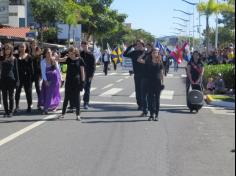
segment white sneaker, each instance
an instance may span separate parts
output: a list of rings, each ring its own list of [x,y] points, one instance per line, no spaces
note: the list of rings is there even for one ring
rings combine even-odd
[[[76,120],[79,121],[81,121],[81,117],[78,115],[77,117],[76,115]]]

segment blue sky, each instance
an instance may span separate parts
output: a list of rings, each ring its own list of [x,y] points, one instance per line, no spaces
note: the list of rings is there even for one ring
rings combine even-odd
[[[120,13],[124,13],[128,15],[126,22],[132,23],[132,28],[137,29],[143,29],[151,33],[157,37],[169,35],[173,35],[172,31],[173,32],[177,32],[175,28],[181,28],[180,26],[172,23],[176,22],[184,24],[185,23],[180,20],[172,18],[175,16],[187,19],[190,17],[180,12],[173,11],[173,9],[177,9],[192,13],[193,11],[193,6],[187,4],[181,0],[114,0],[113,4],[112,4],[111,8],[119,11]],[[205,16],[201,16],[202,29],[205,28]],[[199,23],[197,11],[195,7],[195,23]],[[214,25],[214,17],[212,17],[211,26]],[[199,2],[199,0],[187,0],[193,2]],[[191,17],[191,27],[193,22],[193,17]],[[192,26],[191,29],[192,32]]]

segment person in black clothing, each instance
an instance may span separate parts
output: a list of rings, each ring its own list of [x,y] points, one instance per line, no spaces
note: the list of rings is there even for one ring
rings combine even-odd
[[[14,49],[12,45],[10,44],[5,44],[4,49],[4,57],[3,55],[4,60],[2,62],[2,66],[0,83],[1,85],[3,96],[3,103],[5,112],[4,117],[11,117],[13,116],[14,98],[14,89],[19,86],[19,81],[18,68],[17,59],[15,59],[13,55]],[[9,98],[9,102],[8,104],[8,100]]]
[[[25,43],[22,43],[19,47],[19,54],[17,57],[19,70],[19,74],[20,84],[16,91],[15,97],[16,105],[15,113],[18,113],[19,109],[19,105],[21,90],[23,86],[25,91],[28,107],[27,112],[29,113],[31,112],[32,100],[32,82],[34,77],[33,64],[33,60],[32,58],[26,51],[27,48]]]
[[[104,65],[104,72],[107,77],[108,72],[108,68],[111,61],[111,57],[107,50],[105,50],[102,56],[102,61]]]
[[[80,115],[80,91],[82,91],[84,87],[85,76],[84,69],[84,63],[83,59],[79,56],[78,57],[78,52],[76,52],[76,48],[72,47],[70,48],[69,49],[69,55],[67,58],[59,60],[61,61],[59,62],[66,62],[67,66],[67,73],[65,87],[65,94],[63,106],[62,114],[61,118],[64,118],[68,104],[69,100],[71,104],[76,107],[76,118],[79,122],[81,120]]]
[[[38,101],[39,102],[40,90],[41,73],[41,64],[40,66],[41,60],[42,52],[40,47],[37,46],[37,42],[35,41],[34,40],[31,44],[30,56],[31,54],[33,61],[33,67],[34,73],[33,80],[35,84],[36,92],[37,93]],[[38,109],[40,109],[39,103],[38,106],[37,104]]]
[[[148,73],[148,84],[150,101],[149,102],[150,116],[149,121],[154,120],[154,121],[158,121],[159,119],[160,99],[161,91],[164,87],[163,85],[164,81],[164,67],[162,62],[162,58],[159,52],[159,49],[157,48],[155,49],[153,49],[152,53],[149,57],[149,58],[145,60],[141,58],[138,61],[139,63],[144,64]],[[155,118],[154,116],[155,114]]]
[[[91,85],[94,75],[96,68],[96,60],[93,54],[88,48],[88,42],[84,41],[81,44],[82,50],[80,54],[84,61],[85,65],[85,91],[83,99],[84,101],[84,109],[88,109],[89,108],[90,94]]]
[[[148,103],[150,100],[148,93],[148,70],[146,70],[146,67],[143,72],[143,74],[141,80],[141,94],[142,106],[143,114],[142,112],[141,117],[146,117],[148,113]],[[146,45],[147,50],[138,58],[138,60],[142,59],[146,61],[150,58],[153,48],[153,45],[149,43],[149,44]]]
[[[193,89],[196,89],[201,91],[202,82],[202,78],[204,73],[204,66],[200,59],[200,53],[197,51],[196,50],[193,54],[192,58],[188,64],[187,67],[187,78],[186,89],[186,93],[188,94],[190,87],[191,85]]]
[[[132,45],[127,48],[123,55],[125,56],[123,57],[127,57],[132,59],[133,67],[134,77],[135,85],[136,97],[138,108],[138,110],[142,110],[142,104],[141,87],[141,81],[143,77],[145,71],[144,68],[143,64],[137,62],[138,58],[143,54],[145,50],[145,46],[143,41],[142,40],[138,40],[135,45]],[[133,51],[130,50],[135,47],[135,50]]]

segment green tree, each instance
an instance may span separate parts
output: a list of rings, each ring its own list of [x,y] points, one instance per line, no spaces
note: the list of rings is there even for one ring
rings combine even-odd
[[[197,7],[198,11],[206,15],[206,33],[207,49],[207,55],[209,51],[209,31],[209,17],[214,14],[217,14],[223,12],[235,12],[235,11],[234,7],[227,3],[217,3],[217,1],[215,0],[208,0],[207,2],[203,2],[199,3]]]
[[[82,6],[74,1],[75,0],[65,0],[64,11],[65,15],[63,16],[65,17],[64,20],[65,23],[68,24],[69,28],[68,33],[68,43],[70,46],[70,38],[71,38],[70,34],[71,28],[72,26],[76,26],[78,23],[78,22],[82,20],[81,15],[80,16],[81,12],[85,13],[83,14],[92,15],[92,12],[90,7],[88,6]]]

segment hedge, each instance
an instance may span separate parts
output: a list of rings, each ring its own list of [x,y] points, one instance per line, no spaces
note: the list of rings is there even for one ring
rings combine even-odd
[[[235,65],[229,64],[223,64],[219,65],[205,65],[205,68],[204,79],[206,83],[210,77],[214,78],[215,79],[219,73],[221,73],[225,82],[226,88],[230,89],[234,89],[235,91]]]

